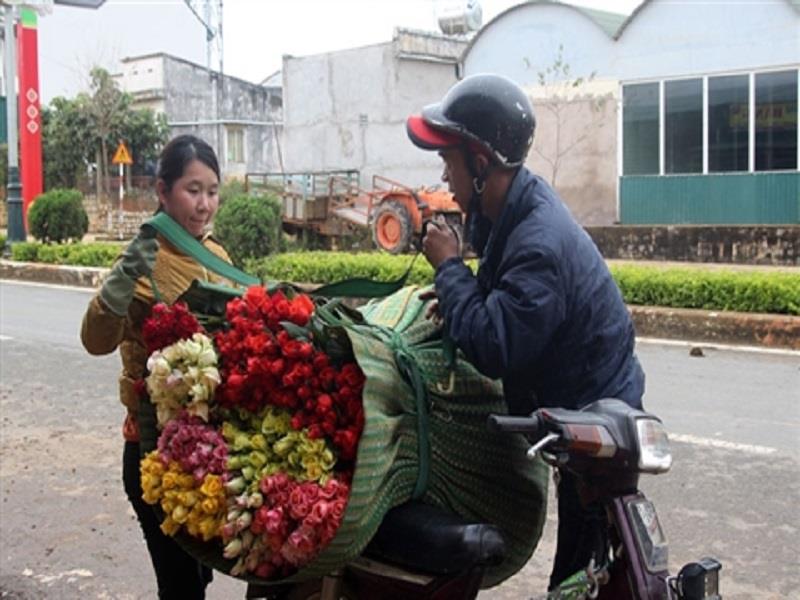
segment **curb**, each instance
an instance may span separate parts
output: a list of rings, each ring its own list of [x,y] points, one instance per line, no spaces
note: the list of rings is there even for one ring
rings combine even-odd
[[[708,343],[792,350],[800,350],[800,317],[787,315],[710,311],[694,309],[680,309],[660,307],[629,305],[637,336],[670,339],[689,340]]]
[[[638,337],[645,337],[684,340],[690,340],[701,343],[738,345],[791,350],[800,350],[800,316],[713,311],[628,305]],[[20,280],[80,287],[97,288],[107,272],[108,268],[67,266],[0,260],[0,279]]]

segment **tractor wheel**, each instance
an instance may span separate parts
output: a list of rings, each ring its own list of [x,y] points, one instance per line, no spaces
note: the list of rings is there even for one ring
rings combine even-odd
[[[377,247],[382,249],[392,254],[399,254],[407,250],[411,244],[413,232],[413,228],[408,210],[403,204],[395,201],[386,201],[378,206],[373,217],[372,226],[373,239]]]

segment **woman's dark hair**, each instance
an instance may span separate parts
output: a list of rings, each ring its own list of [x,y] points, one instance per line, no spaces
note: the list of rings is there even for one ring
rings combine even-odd
[[[158,162],[157,177],[164,181],[167,191],[171,190],[175,182],[182,176],[187,165],[194,160],[198,160],[212,170],[221,181],[219,165],[215,152],[207,142],[193,135],[185,134],[176,137],[169,141],[162,151]]]

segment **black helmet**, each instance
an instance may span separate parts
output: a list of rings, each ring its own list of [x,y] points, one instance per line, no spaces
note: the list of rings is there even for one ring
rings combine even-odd
[[[535,119],[530,101],[524,91],[507,77],[491,74],[479,74],[467,77],[454,85],[439,103],[428,105],[422,110],[422,114],[409,117],[407,121],[407,132],[413,143],[424,149],[438,149],[457,146],[465,141],[477,150],[486,152],[502,166],[515,167],[523,163],[532,143],[535,129]]]

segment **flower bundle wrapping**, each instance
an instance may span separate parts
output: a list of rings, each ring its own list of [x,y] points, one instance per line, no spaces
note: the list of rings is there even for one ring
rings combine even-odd
[[[318,343],[315,347],[308,329],[315,306],[308,296],[295,293],[291,298],[280,291],[269,293],[262,287],[251,287],[243,296],[227,302],[224,326],[209,334],[183,304],[156,306],[142,331],[149,354],[146,387],[159,430],[155,449],[145,455],[142,461],[143,498],[163,512],[162,529],[168,535],[182,534],[218,546],[220,558],[231,561],[226,570],[233,575],[269,578],[290,576],[309,562],[333,539],[345,513],[357,444],[364,422],[361,395],[365,378],[355,363],[342,360],[334,363]]]
[[[414,497],[449,509],[470,520],[495,523],[503,530],[509,551],[508,559],[487,573],[484,584],[495,585],[523,567],[541,536],[546,506],[546,468],[525,459],[525,442],[486,431],[486,415],[505,411],[499,384],[484,377],[461,359],[451,366],[443,355],[440,329],[428,318],[417,288],[408,288],[352,312],[336,301],[314,303],[304,295],[268,291],[257,287],[228,302],[222,325],[212,333],[204,331],[183,305],[157,309],[144,337],[156,357],[167,357],[170,373],[162,366],[152,381],[151,402],[140,403],[145,498],[163,513],[162,527],[201,561],[226,573],[260,583],[294,581],[318,577],[335,570],[362,552],[389,509]],[[209,361],[200,334],[211,340],[217,362]],[[188,341],[200,346],[170,353],[168,346]],[[178,389],[186,391],[175,407]]]

